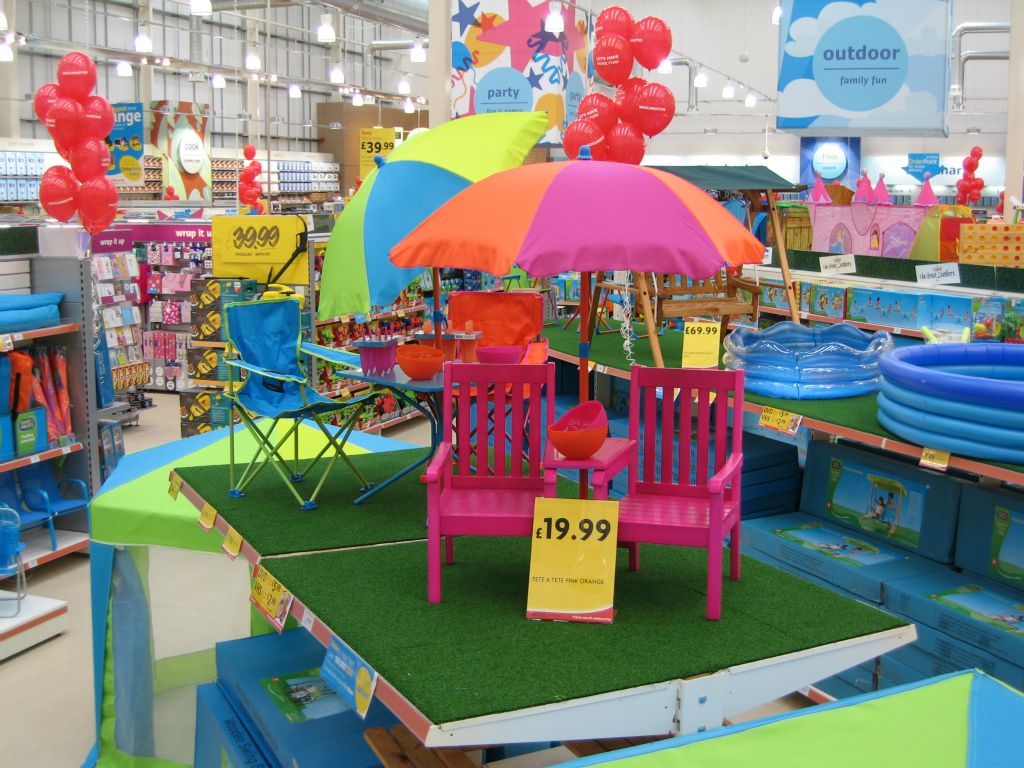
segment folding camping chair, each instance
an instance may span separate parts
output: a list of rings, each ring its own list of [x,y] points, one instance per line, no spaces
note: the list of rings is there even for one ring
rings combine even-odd
[[[27,595],[25,571],[22,556],[26,545],[20,540],[21,520],[17,512],[7,506],[0,506],[0,579],[14,576],[14,590],[0,597],[0,604],[13,602],[13,613],[8,613],[6,606],[0,613],[1,617],[8,618],[17,616],[20,611],[21,603]]]
[[[290,298],[228,304],[225,309],[230,355],[226,359],[229,369],[229,382],[226,394],[257,444],[257,450],[236,483],[234,429],[229,429],[230,473],[230,496],[242,497],[246,488],[269,463],[305,511],[316,509],[316,499],[337,459],[341,457],[360,482],[364,491],[372,487],[343,450],[362,412],[374,395],[368,394],[339,403],[324,397],[308,384],[307,376],[300,363],[300,310],[298,302]],[[298,428],[306,418],[315,423],[327,440],[322,449],[300,470]],[[295,488],[332,447],[334,452],[311,495],[305,500]],[[350,411],[339,431],[335,434],[324,424],[322,416],[341,410]],[[295,443],[292,467],[280,452],[290,438]],[[233,372],[237,369],[249,374],[236,391]],[[274,432],[282,419],[292,423],[278,439]],[[257,422],[250,414],[263,419]]]

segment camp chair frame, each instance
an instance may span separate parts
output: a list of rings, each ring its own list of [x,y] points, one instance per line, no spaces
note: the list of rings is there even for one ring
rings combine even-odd
[[[316,500],[337,460],[341,458],[360,482],[360,491],[364,492],[373,487],[344,450],[364,408],[373,396],[372,392],[330,408],[328,403],[311,403],[307,397],[308,379],[304,376],[271,370],[242,359],[240,350],[233,344],[228,326],[228,343],[225,353],[225,362],[228,367],[228,383],[225,393],[231,402],[231,414],[237,414],[256,443],[256,449],[240,477],[236,478],[235,424],[229,427],[229,495],[233,498],[244,497],[246,489],[267,466],[271,466],[304,510],[316,509]],[[297,385],[302,403],[302,408],[273,415],[266,415],[258,422],[239,399],[251,380],[235,381],[235,370],[280,382]],[[327,441],[315,456],[302,465],[299,456],[299,428],[304,420],[310,420],[316,425]],[[325,456],[332,447],[334,451],[319,481],[308,498],[304,499],[295,486],[302,481]],[[351,411],[338,433],[333,433],[323,422],[322,415],[341,410]],[[295,300],[287,298],[250,302],[236,302],[225,306],[225,324],[232,309]],[[272,439],[278,424],[289,419],[292,423],[281,438]],[[297,369],[301,371],[301,333],[297,332],[295,342]],[[289,460],[281,454],[290,439],[293,445],[293,457]],[[261,429],[263,422],[269,422],[269,428]]]

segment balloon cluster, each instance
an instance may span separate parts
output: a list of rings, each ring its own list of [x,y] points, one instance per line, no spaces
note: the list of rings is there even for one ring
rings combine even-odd
[[[263,207],[260,201],[264,190],[258,179],[262,171],[262,164],[256,159],[256,146],[247,143],[243,148],[243,156],[249,163],[241,171],[238,182],[238,197],[239,201],[249,206],[252,211],[259,214],[263,212]]]
[[[978,202],[981,198],[981,192],[985,185],[984,180],[975,176],[975,172],[978,168],[980,159],[983,155],[983,149],[975,145],[971,150],[969,155],[964,158],[962,165],[964,172],[963,176],[956,184],[957,193],[955,202],[960,205],[965,205],[969,202]]]
[[[645,136],[655,136],[669,125],[675,114],[675,98],[670,89],[659,83],[651,83],[632,75],[635,62],[648,69],[655,69],[670,55],[672,42],[671,31],[662,19],[649,16],[635,23],[629,11],[613,5],[602,12],[596,20],[596,41],[593,53],[594,68],[597,74],[609,84],[617,87],[615,99],[599,93],[589,94],[581,100],[576,119],[568,125],[563,135],[563,144],[566,154],[573,159],[577,157],[581,146],[588,145],[593,159],[639,164],[645,153]]]
[[[168,186],[165,188],[165,192],[163,196],[163,200],[172,201],[181,200],[173,186]]]
[[[998,215],[1003,216],[1005,212],[1005,190],[1000,193],[999,198],[999,202],[996,207],[995,210]]]
[[[47,128],[60,155],[71,166],[55,166],[45,171],[40,184],[40,204],[49,215],[62,222],[68,222],[77,214],[84,228],[92,234],[105,230],[115,218],[118,202],[118,193],[115,185],[106,175],[110,165],[110,155],[106,140],[114,124],[114,112],[106,99],[92,93],[97,81],[95,62],[83,52],[70,52],[61,59],[57,67],[57,83],[49,83],[40,87],[34,97],[34,111],[38,118]]]

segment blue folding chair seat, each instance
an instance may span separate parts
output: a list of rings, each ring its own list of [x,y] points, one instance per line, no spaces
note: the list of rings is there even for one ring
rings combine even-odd
[[[41,503],[31,507],[27,506],[23,498],[19,496],[14,473],[10,472],[0,473],[0,508],[7,507],[18,513],[20,517],[20,527],[22,531],[44,526],[48,527],[52,551],[56,551],[57,545],[53,511]]]
[[[0,597],[0,604],[14,602],[13,614],[4,610],[0,615],[6,618],[18,615],[20,608],[20,603],[27,596],[26,582],[22,556],[26,544],[20,540],[20,532],[25,522],[13,508],[0,506],[0,578],[15,577],[15,587],[13,593]]]
[[[341,458],[360,481],[364,491],[372,487],[343,449],[363,410],[375,398],[372,392],[340,403],[325,398],[308,384],[308,377],[299,360],[302,352],[310,353],[310,344],[301,349],[300,310],[297,300],[287,298],[252,302],[230,303],[224,309],[231,356],[225,358],[229,368],[229,385],[225,393],[257,444],[257,449],[236,483],[234,429],[230,429],[230,496],[240,497],[255,477],[270,463],[304,510],[315,509],[317,497],[337,459]],[[313,421],[327,439],[321,451],[301,469],[299,463],[298,428],[303,420]],[[332,447],[334,452],[313,492],[306,500],[295,488]],[[340,431],[335,433],[324,424],[322,416],[339,411],[348,411]],[[295,442],[292,468],[280,451],[291,438]],[[293,423],[275,443],[272,436],[282,418]],[[247,372],[244,382],[236,391],[234,384],[234,371]],[[262,417],[258,423],[250,414]]]
[[[55,477],[52,462],[40,462],[17,470],[17,479],[20,486],[23,506],[27,510],[48,512],[53,518],[82,511],[88,511],[90,499],[86,484],[81,480],[74,478],[67,478],[58,482]],[[70,489],[77,489],[78,497],[69,497],[64,494]]]

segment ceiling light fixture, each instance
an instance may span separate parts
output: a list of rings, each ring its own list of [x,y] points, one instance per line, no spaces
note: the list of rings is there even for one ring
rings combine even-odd
[[[694,79],[694,87],[699,88],[703,88],[707,87],[708,83],[708,77],[704,70],[699,70],[697,74]]]
[[[557,35],[564,33],[565,29],[564,19],[562,15],[562,6],[560,0],[553,0],[548,3],[549,13],[545,19],[544,24],[544,31],[550,34]]]
[[[426,51],[423,45],[422,37],[417,37],[411,50],[410,51],[410,61],[414,63],[422,63],[426,62]]]
[[[352,106],[357,107],[361,107],[364,105],[364,101],[362,95],[358,92],[352,94],[351,100]]]
[[[5,42],[0,44],[0,63],[8,63],[13,62],[14,58],[13,48],[7,43]]]
[[[223,74],[216,73],[211,76],[211,84],[212,88],[217,89],[222,89],[226,87],[226,80]]]
[[[164,57],[161,63],[165,67],[169,67],[171,63],[170,59],[168,57]]]
[[[300,86],[296,84],[292,84],[288,86],[288,97],[291,99],[300,99],[302,96],[302,92]]]
[[[406,77],[402,77],[398,83],[398,93],[401,95],[409,95],[411,92],[411,87],[409,81]]]
[[[658,66],[656,71],[660,74],[671,74],[673,71],[673,66],[672,62],[670,58],[665,58]]]
[[[330,14],[320,14],[320,24],[317,30],[317,42],[327,44],[334,43],[337,38]]]
[[[133,69],[130,63],[126,61],[118,61],[115,70],[118,77],[131,77],[133,73]]]
[[[345,83],[345,75],[341,64],[336,64],[330,69],[329,78],[330,83],[336,85]]]
[[[147,31],[147,26],[141,23],[134,41],[134,50],[139,53],[151,53],[153,49],[153,43]]]
[[[365,94],[362,98],[364,105],[373,105],[375,102],[375,97],[370,94]]]
[[[190,15],[195,16],[211,16],[213,12],[211,0],[190,0]]]
[[[777,26],[780,24],[782,13],[782,8],[780,3],[777,3],[772,13],[771,22],[772,24]]]
[[[0,32],[3,32],[9,30],[9,25],[6,13],[0,10]]]
[[[261,65],[261,61],[255,45],[251,44],[247,50],[244,63],[246,69],[252,71],[260,70]]]
[[[732,81],[728,81],[723,87],[721,94],[723,99],[733,99],[735,96],[735,86]]]
[[[409,97],[404,102],[403,110],[407,114],[414,114],[416,110],[415,106],[413,102]]]
[[[744,101],[744,106],[748,108],[752,108],[756,106],[757,102],[757,95],[751,91],[746,94]]]

